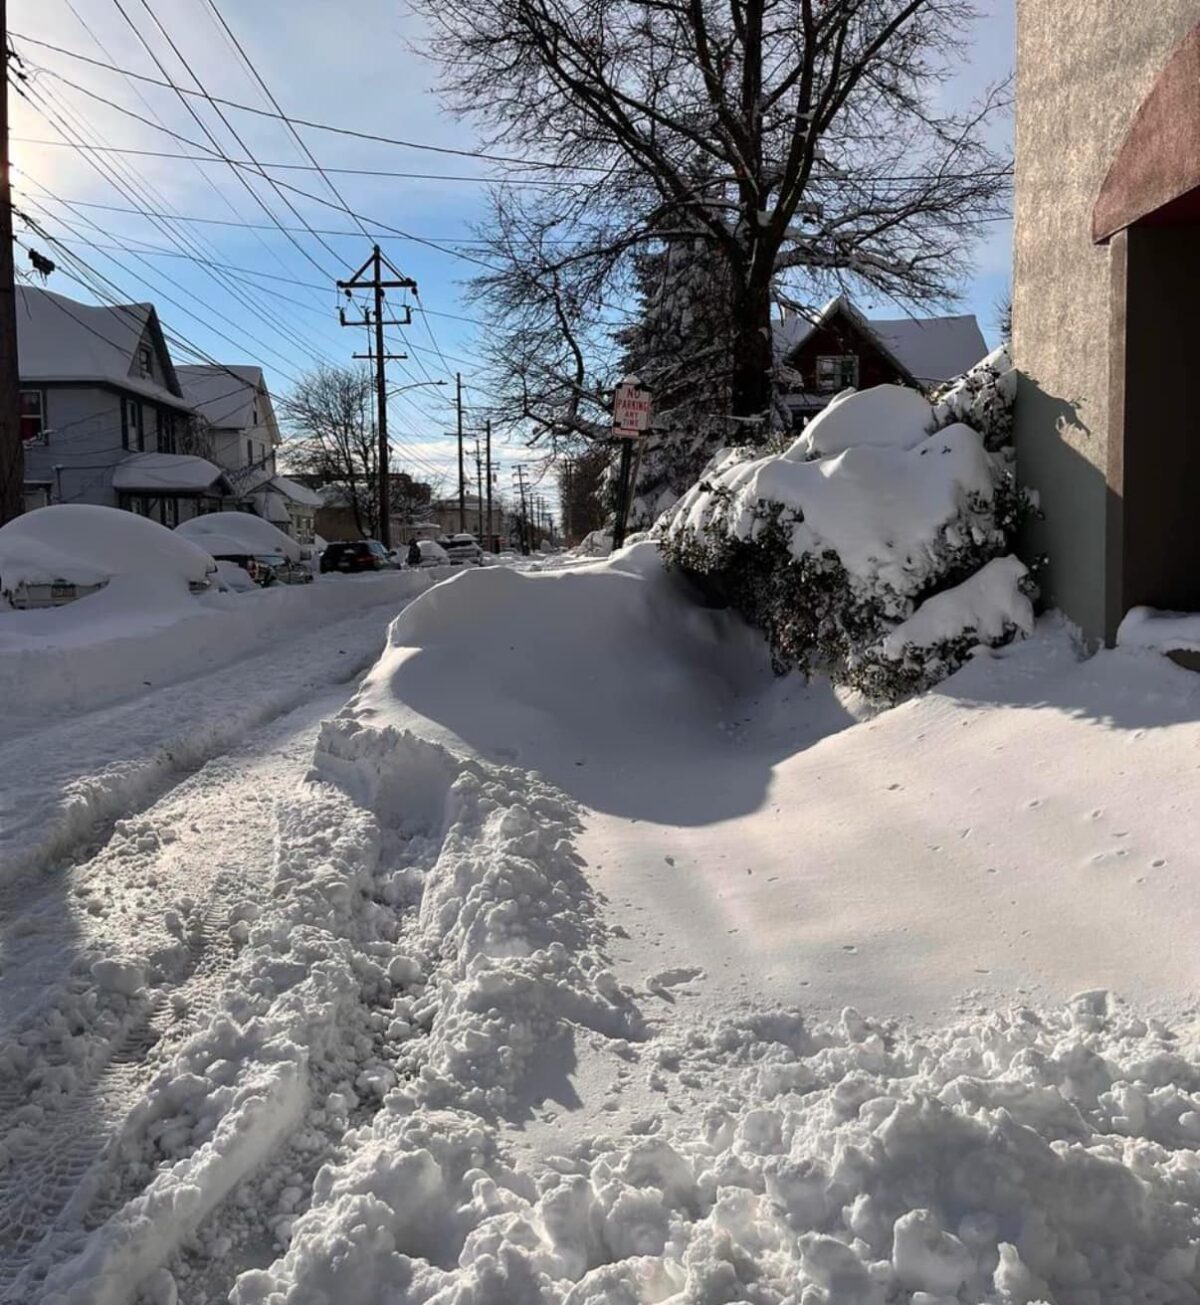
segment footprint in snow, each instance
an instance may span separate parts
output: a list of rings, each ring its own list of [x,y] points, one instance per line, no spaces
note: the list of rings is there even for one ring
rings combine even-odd
[[[858,951],[858,947],[853,944],[844,944],[841,949],[848,954],[856,954]]]
[[[664,859],[665,863],[673,867],[676,863],[674,857],[669,855],[665,855],[663,859]]]

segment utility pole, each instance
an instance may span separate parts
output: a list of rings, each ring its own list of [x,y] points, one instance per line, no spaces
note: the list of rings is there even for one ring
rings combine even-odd
[[[492,489],[491,432],[491,423],[490,418],[485,421],[486,494],[487,511],[487,535],[489,551],[495,552],[496,548],[493,529]]]
[[[386,354],[383,333],[385,325],[404,326],[411,324],[411,310],[405,305],[405,317],[402,321],[394,318],[383,319],[385,291],[392,288],[417,290],[416,282],[403,276],[382,254],[379,245],[374,245],[372,255],[350,279],[337,281],[337,286],[351,301],[354,289],[368,289],[374,292],[374,310],[366,309],[359,320],[347,320],[345,309],[338,310],[341,326],[374,327],[374,350],[366,354],[353,354],[354,358],[368,359],[374,362],[377,398],[378,470],[378,494],[379,538],[386,550],[391,548],[391,504],[387,413],[386,360],[406,360],[407,354]],[[382,275],[385,265],[395,279],[385,280]],[[366,278],[369,269],[371,276]]]
[[[478,536],[482,537],[483,533],[483,477],[481,449],[479,439],[475,438],[475,461],[477,477],[477,524]]]
[[[524,468],[522,464],[518,464],[514,469],[518,482],[520,502],[520,541],[522,554],[529,555],[530,547],[528,539],[528,523],[526,501],[526,486],[524,476]]]
[[[0,88],[0,526],[13,519],[23,511],[24,454],[20,426],[20,407],[13,241],[8,111],[8,37],[6,0],[0,0],[0,40],[2,44],[3,84]]]
[[[461,373],[456,373],[456,398],[457,420],[458,459],[459,475],[459,524],[460,532],[466,532],[465,479],[463,441],[463,417]]]

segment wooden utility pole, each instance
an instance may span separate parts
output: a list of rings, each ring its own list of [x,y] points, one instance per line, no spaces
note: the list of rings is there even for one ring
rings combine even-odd
[[[496,548],[493,525],[492,488],[491,433],[491,422],[489,417],[485,423],[486,492],[487,534],[489,551],[496,552]]]
[[[20,392],[18,359],[8,113],[8,37],[6,0],[0,0],[0,39],[3,49],[3,83],[0,87],[0,526],[13,519],[23,511],[24,454],[20,425]]]
[[[514,471],[518,481],[520,504],[520,542],[522,554],[528,555],[530,551],[528,536],[528,522],[526,500],[526,487],[524,477],[524,468],[522,464],[517,464]]]
[[[482,457],[480,443],[477,437],[475,443],[475,459],[477,478],[477,528],[479,537],[483,535],[483,480]]]
[[[386,354],[383,333],[385,325],[404,326],[411,324],[411,310],[405,305],[405,319],[384,318],[385,290],[393,288],[417,290],[416,282],[402,276],[382,254],[379,245],[374,245],[372,255],[350,279],[337,281],[337,285],[351,300],[355,289],[373,290],[374,308],[364,310],[362,317],[356,320],[347,320],[345,309],[338,310],[341,326],[365,326],[374,328],[374,346],[372,352],[365,354],[353,354],[354,358],[368,359],[374,362],[377,398],[378,472],[377,498],[379,522],[379,539],[385,548],[391,549],[391,496],[387,415],[386,360],[406,360],[407,354]],[[383,275],[385,265],[395,279],[384,280]],[[371,276],[366,278],[369,269]]]
[[[461,373],[456,373],[456,398],[457,420],[458,459],[459,475],[459,522],[460,532],[466,532],[465,485],[464,452],[463,447],[463,418]]]

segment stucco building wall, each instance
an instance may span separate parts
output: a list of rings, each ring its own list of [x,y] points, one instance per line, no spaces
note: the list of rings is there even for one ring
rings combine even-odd
[[[1031,527],[1027,548],[1050,557],[1044,588],[1048,603],[1063,608],[1091,638],[1100,638],[1105,628],[1105,572],[1110,383],[1111,250],[1092,241],[1092,214],[1097,196],[1137,111],[1179,43],[1200,21],[1200,0],[1157,0],[1151,5],[1119,0],[1017,0],[1016,230],[1014,253],[1014,358],[1023,378],[1018,398],[1016,439],[1022,480],[1038,491],[1046,520]]]

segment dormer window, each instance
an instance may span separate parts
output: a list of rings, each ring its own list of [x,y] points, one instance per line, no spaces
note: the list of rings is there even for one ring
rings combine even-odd
[[[859,358],[855,355],[818,356],[816,367],[817,390],[822,393],[838,393],[849,388],[857,388],[859,381]]]
[[[153,371],[153,349],[148,345],[140,345],[137,350],[136,359],[136,366],[138,375],[144,378],[151,378]]]

